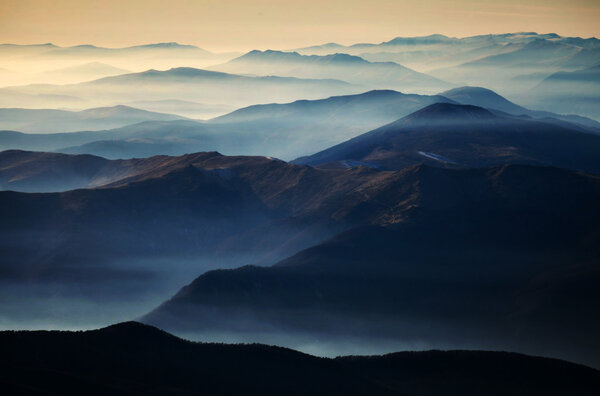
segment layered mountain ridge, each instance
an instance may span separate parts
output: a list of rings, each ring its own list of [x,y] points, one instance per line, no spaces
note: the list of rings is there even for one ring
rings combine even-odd
[[[319,151],[401,118],[434,103],[451,103],[472,105],[481,100],[495,114],[502,117],[510,116],[550,123],[579,132],[599,134],[600,124],[582,117],[528,110],[510,102],[491,91],[472,87],[464,87],[445,93],[457,100],[450,99],[442,95],[416,95],[387,90],[371,91],[356,95],[337,96],[318,100],[301,100],[284,104],[256,105],[240,109],[207,122],[197,122],[189,120],[167,121],[150,121],[105,131],[47,134],[24,134],[8,131],[0,131],[0,148],[29,150],[56,151],[74,154],[91,154],[113,159],[144,157],[161,154],[179,155],[201,151],[218,151],[226,154],[257,155],[268,155],[288,160]]]
[[[516,165],[470,170],[452,170],[419,165],[390,173],[386,180],[351,194],[368,198],[358,206],[342,206],[334,212],[358,221],[351,229],[269,267],[248,266],[233,270],[210,271],[199,277],[141,320],[179,333],[232,332],[242,339],[265,339],[280,332],[327,339],[328,335],[366,340],[421,340],[438,349],[458,344],[462,348],[488,347],[523,350],[598,364],[596,335],[600,324],[593,305],[599,297],[594,289],[599,270],[593,259],[598,256],[595,202],[600,191],[599,177],[559,169]],[[566,346],[560,340],[576,337],[578,341]]]
[[[420,162],[436,163],[441,166],[475,167],[499,165],[505,163],[518,163],[556,166],[595,173],[599,172],[597,156],[600,135],[574,132],[561,124],[495,114],[481,107],[448,103],[436,103],[392,123],[310,156],[297,159],[293,163],[324,166],[341,161],[354,161],[385,169],[398,169]],[[577,150],[579,154],[565,155],[571,149]]]

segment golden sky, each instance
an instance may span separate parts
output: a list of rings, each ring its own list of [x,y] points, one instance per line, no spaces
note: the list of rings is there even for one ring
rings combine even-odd
[[[586,37],[593,36],[600,37],[600,0],[509,0],[499,1],[451,0],[241,0],[0,0],[0,43],[52,43],[65,46],[87,43],[103,46],[115,47],[158,42],[176,41],[218,51],[276,48],[285,49],[334,41],[346,44],[358,42],[381,42],[397,36],[413,36],[437,33],[460,37],[478,34],[529,31]]]

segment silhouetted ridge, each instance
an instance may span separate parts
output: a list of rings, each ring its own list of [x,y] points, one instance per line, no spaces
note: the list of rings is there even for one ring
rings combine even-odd
[[[155,328],[134,322],[125,322],[97,330],[77,332],[67,331],[0,331],[0,345],[4,356],[0,363],[0,383],[5,394],[81,394],[82,389],[88,394],[181,395],[347,395],[448,396],[495,395],[531,396],[544,395],[593,395],[600,383],[600,373],[596,370],[564,361],[511,353],[479,351],[434,351],[394,353],[382,356],[350,356],[333,359],[315,357],[289,349],[259,344],[216,344],[189,342]]]
[[[99,336],[126,341],[132,339],[136,342],[150,342],[152,339],[162,341],[169,338],[172,341],[181,341],[188,342],[154,326],[134,321],[129,321],[125,322],[117,323],[100,329],[89,331]]]
[[[463,87],[455,88],[441,93],[441,95],[465,105],[474,105],[484,107],[490,109],[495,109],[515,114],[519,114],[527,112],[528,110],[511,102],[495,92],[487,88],[470,86],[465,86]]]
[[[135,321],[125,321],[127,322],[122,322],[107,326],[103,328],[96,330],[101,332],[110,331],[118,331],[116,332],[125,331],[144,331],[149,329],[156,330],[164,332],[153,326],[145,324]]]
[[[122,322],[111,325],[95,330],[95,332],[109,334],[107,333],[118,334],[133,334],[131,333],[139,334],[143,333],[150,334],[157,334],[168,335],[170,334],[154,326],[135,321],[125,321],[127,322]]]

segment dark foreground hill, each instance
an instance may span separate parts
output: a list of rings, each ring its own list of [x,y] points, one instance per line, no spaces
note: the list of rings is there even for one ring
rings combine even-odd
[[[600,172],[600,162],[597,154],[600,149],[600,135],[580,132],[567,124],[561,125],[554,122],[545,122],[519,117],[497,115],[482,107],[445,103],[436,103],[394,122],[310,156],[297,159],[294,163],[313,165],[356,162],[386,169],[399,169],[421,162],[449,167],[480,167],[512,163],[562,167],[596,173]]]
[[[0,366],[0,387],[5,394],[45,395],[50,394],[74,394],[247,395],[251,394],[272,395],[329,395],[333,394],[356,395],[580,395],[593,395],[600,385],[600,373],[593,369],[563,361],[502,352],[466,351],[403,352],[381,356],[355,356],[332,359],[314,357],[288,349],[257,344],[245,345],[210,344],[194,343],[175,337],[156,328],[133,322],[126,322],[98,330],[79,332],[37,331],[0,332],[0,340],[3,356]]]

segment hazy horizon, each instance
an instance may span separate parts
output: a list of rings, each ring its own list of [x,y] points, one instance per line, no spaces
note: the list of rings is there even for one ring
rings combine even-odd
[[[562,37],[576,37],[586,39],[599,38],[600,34],[587,36],[575,36],[554,31],[500,31],[491,33],[466,35],[461,36],[442,33],[433,30],[431,33],[419,35],[397,35],[385,38],[375,39],[372,41],[354,42],[332,41],[326,41],[310,43],[304,46],[300,46],[292,48],[287,48],[251,46],[241,49],[230,49],[221,51],[209,49],[210,47],[195,43],[165,40],[161,41],[156,41],[138,42],[126,45],[118,45],[114,46],[106,45],[102,45],[96,42],[83,42],[76,44],[68,45],[50,41],[46,42],[0,42],[0,45],[15,45],[24,46],[49,45],[49,44],[64,48],[83,46],[93,46],[102,48],[117,49],[121,49],[158,44],[168,44],[173,43],[184,46],[194,46],[208,51],[217,53],[221,52],[244,53],[254,50],[264,51],[269,50],[274,50],[286,52],[309,47],[330,44],[339,44],[345,46],[350,46],[356,44],[377,44],[384,43],[399,37],[406,38],[419,38],[438,35],[460,39],[478,36],[507,34],[534,33],[541,35],[552,34],[556,34]]]
[[[215,52],[246,51],[253,49],[290,49],[332,42],[346,45],[361,42],[379,43],[397,37],[414,37],[440,33],[452,37],[465,37],[477,35],[535,31],[539,33],[556,33],[563,36],[592,37],[600,36],[600,5],[590,0],[567,1],[563,0],[535,1],[525,4],[512,0],[497,4],[465,0],[446,2],[439,0],[428,0],[417,4],[404,1],[367,2],[362,0],[331,1],[324,7],[323,2],[294,0],[283,4],[271,1],[246,2],[242,1],[217,2],[209,1],[189,2],[181,0],[174,1],[168,9],[156,1],[92,1],[84,3],[65,0],[50,3],[37,0],[12,1],[6,0],[0,2],[0,43],[35,44],[51,43],[61,46],[88,44],[114,48],[161,42],[174,42],[193,45]]]

